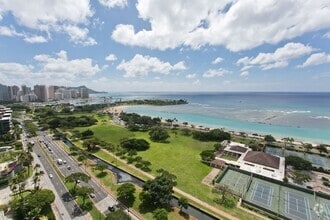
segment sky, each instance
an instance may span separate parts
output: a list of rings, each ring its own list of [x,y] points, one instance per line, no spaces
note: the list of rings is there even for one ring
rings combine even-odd
[[[71,86],[85,85],[95,90],[112,92],[121,91],[298,91],[330,91],[330,0],[218,0],[101,0],[0,0],[0,83],[7,85],[25,85],[32,86],[36,84]]]

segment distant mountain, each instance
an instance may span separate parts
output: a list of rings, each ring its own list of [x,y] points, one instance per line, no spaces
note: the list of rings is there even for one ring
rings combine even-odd
[[[67,87],[70,89],[75,89],[80,90],[82,88],[87,88],[89,92],[89,94],[106,93],[107,92],[101,91],[96,91],[89,88],[84,85],[83,86],[73,87]]]

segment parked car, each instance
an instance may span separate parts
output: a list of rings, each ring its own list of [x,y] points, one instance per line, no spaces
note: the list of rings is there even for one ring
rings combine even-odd
[[[95,194],[93,193],[91,193],[90,196],[91,198],[95,198]]]
[[[50,176],[48,177],[53,178],[53,175],[51,174],[48,175]]]

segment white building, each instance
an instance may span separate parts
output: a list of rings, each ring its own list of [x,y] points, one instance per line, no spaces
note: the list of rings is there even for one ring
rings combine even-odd
[[[285,176],[285,158],[276,156],[259,151],[253,151],[248,147],[246,145],[234,142],[229,142],[226,146],[224,150],[216,156],[216,160],[224,161],[225,164],[234,166],[246,171],[264,176],[282,181]]]

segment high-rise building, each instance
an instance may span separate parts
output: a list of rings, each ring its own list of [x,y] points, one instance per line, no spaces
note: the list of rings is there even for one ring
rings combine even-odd
[[[83,98],[89,98],[89,90],[86,88],[81,88],[80,91],[80,97]]]
[[[18,93],[19,91],[19,87],[15,85],[13,86],[8,86],[8,91],[10,100],[17,100]]]
[[[72,94],[70,89],[65,89],[63,93],[63,98],[66,99],[71,99],[72,98]]]
[[[55,100],[55,87],[57,86],[48,86],[47,89],[47,96],[48,100]]]
[[[55,92],[55,96],[54,100],[60,101],[58,100],[63,100],[63,93],[61,92]]]
[[[30,93],[30,88],[25,85],[23,85],[21,86],[22,94],[23,95],[25,95]]]
[[[7,101],[11,99],[9,97],[8,86],[0,84],[0,101]]]
[[[37,100],[43,102],[47,101],[47,95],[46,86],[44,85],[35,85],[34,88],[34,92],[37,97]]]
[[[12,125],[12,110],[9,108],[3,107],[5,106],[0,106],[0,135],[6,134],[11,129]]]

